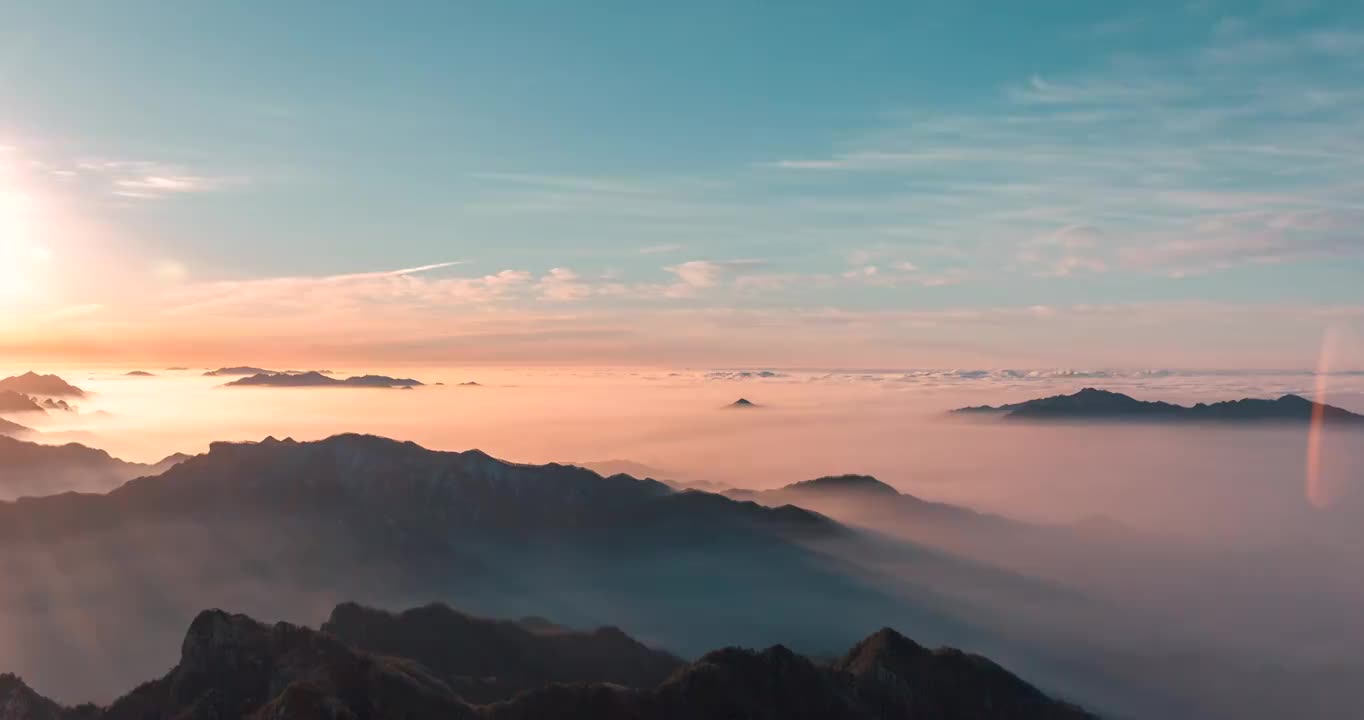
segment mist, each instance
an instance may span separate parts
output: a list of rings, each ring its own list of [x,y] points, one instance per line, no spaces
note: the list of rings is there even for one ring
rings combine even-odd
[[[6,555],[9,576],[43,577],[31,587],[63,588],[62,597],[39,597],[13,586],[0,598],[10,613],[0,645],[24,650],[40,677],[56,677],[72,651],[90,656],[91,690],[112,693],[124,678],[96,676],[109,663],[105,646],[37,649],[56,630],[97,643],[101,632],[78,632],[100,586],[132,583],[133,591],[101,609],[101,618],[129,616],[140,631],[141,670],[173,655],[179,619],[207,605],[229,605],[264,617],[317,624],[334,602],[356,599],[394,607],[445,596],[492,615],[541,613],[569,623],[613,622],[681,653],[703,652],[705,641],[788,642],[813,652],[832,651],[851,626],[910,623],[899,629],[926,642],[970,643],[1056,687],[1112,685],[1111,705],[1195,716],[1272,716],[1314,701],[1326,708],[1349,692],[1338,680],[1363,666],[1364,623],[1356,609],[1364,604],[1364,445],[1359,432],[1327,431],[1320,436],[1320,481],[1332,502],[1321,508],[1307,500],[1308,428],[1117,425],[1034,425],[949,418],[951,407],[1009,402],[1097,386],[1148,399],[1190,402],[1310,392],[1315,378],[1301,374],[1198,373],[1006,376],[976,373],[724,372],[685,370],[419,368],[355,370],[413,376],[428,384],[415,390],[226,388],[197,369],[132,379],[119,370],[60,369],[64,377],[92,392],[75,413],[33,419],[39,442],[82,442],[131,461],[154,462],[174,452],[200,453],[219,440],[318,439],[342,432],[373,433],[443,450],[479,449],[521,463],[624,461],[674,484],[766,490],[825,475],[863,473],[921,499],[1002,516],[1000,524],[971,527],[914,521],[849,497],[806,498],[802,505],[870,533],[851,544],[814,547],[850,583],[844,595],[886,613],[787,638],[798,617],[738,632],[760,607],[729,609],[711,599],[692,607],[668,593],[706,576],[701,569],[633,604],[622,599],[651,583],[648,561],[619,559],[612,579],[585,560],[572,562],[573,578],[533,551],[486,550],[478,565],[536,568],[538,603],[519,601],[532,593],[473,590],[395,576],[381,555],[357,565],[353,582],[310,583],[269,568],[338,563],[340,534],[314,541],[317,555],[279,561],[279,548],[258,545],[249,525],[221,528],[222,540],[256,558],[249,567],[207,568],[174,555],[213,556],[202,537],[164,526],[114,545],[47,549],[44,555]],[[1324,402],[1364,411],[1364,377],[1332,376]],[[715,624],[685,647],[663,620],[697,611]],[[725,601],[776,607],[789,576],[773,571],[771,591]],[[730,557],[705,570],[742,577],[754,558]],[[1266,675],[1278,678],[1278,706],[1252,689]],[[1151,685],[1143,696],[1123,681],[1138,677]],[[758,406],[740,410],[725,407],[741,396]],[[816,614],[837,612],[831,598]]]
[[[1317,527],[1323,517],[1305,497],[1306,427],[1031,426],[951,420],[944,411],[966,404],[1007,402],[1097,386],[1128,392],[1140,398],[1187,402],[1312,391],[1311,375],[1204,375],[1143,378],[1059,378],[1028,382],[1003,382],[989,378],[905,382],[899,374],[788,373],[764,380],[724,380],[734,373],[576,369],[527,370],[480,368],[363,368],[354,371],[413,375],[429,385],[416,390],[224,388],[225,378],[201,377],[199,371],[169,372],[150,379],[67,369],[68,377],[93,392],[76,414],[27,419],[47,443],[80,442],[101,448],[124,460],[152,463],[174,452],[197,453],[219,440],[258,440],[267,436],[316,439],[343,432],[373,433],[450,451],[476,448],[516,463],[633,461],[673,478],[761,490],[827,474],[869,473],[909,494],[1037,522],[1069,523],[1101,516],[1145,531],[1240,542],[1272,541],[1282,533]],[[1364,476],[1364,454],[1349,432],[1328,432],[1321,449],[1323,482],[1345,498]],[[1326,402],[1364,412],[1364,376],[1334,377]],[[741,396],[760,404],[749,412],[722,409]]]

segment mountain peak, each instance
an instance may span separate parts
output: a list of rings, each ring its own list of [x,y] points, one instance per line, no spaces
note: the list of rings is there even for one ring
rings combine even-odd
[[[508,700],[520,692],[559,682],[607,682],[637,688],[654,688],[684,664],[680,659],[668,653],[646,647],[618,628],[606,626],[592,631],[571,630],[542,619],[538,624],[475,617],[438,602],[394,614],[349,602],[336,606],[322,630],[367,653],[412,659],[447,681],[466,700],[479,703]]]
[[[1093,718],[1080,708],[1050,699],[1038,689],[987,658],[947,647],[930,650],[889,628],[883,628],[860,642],[843,658],[835,663],[835,668],[851,675],[860,695],[873,707],[885,708],[896,707],[907,717],[1018,717]],[[905,693],[906,688],[916,688],[916,693]],[[988,714],[981,714],[982,706],[989,709]]]
[[[729,405],[730,408],[755,408],[759,406],[746,398],[741,397]]]
[[[11,718],[22,720],[59,720],[65,716],[65,710],[56,703],[40,695],[32,689],[17,675],[6,673],[0,673],[0,719],[7,720]]]
[[[859,492],[876,493],[890,495],[900,495],[898,490],[872,476],[866,475],[847,474],[835,476],[826,476],[789,485],[783,489],[794,491],[808,492],[812,491],[823,492],[837,491],[842,492]]]
[[[192,622],[182,643],[181,658],[181,667],[187,670],[210,671],[215,660],[221,659],[224,654],[236,654],[258,643],[266,631],[265,626],[244,615],[228,613],[219,609],[208,609],[200,612]]]
[[[103,714],[108,717],[409,717],[474,718],[474,711],[446,685],[416,663],[408,660],[373,656],[352,647],[331,634],[282,622],[270,627],[249,617],[214,609],[201,612],[192,623],[183,642],[180,662],[165,677],[142,685],[118,700]]]
[[[907,658],[926,655],[930,652],[915,642],[889,627],[885,627],[865,638],[852,648],[839,664],[842,669],[854,675],[866,674],[889,663],[903,662]]]

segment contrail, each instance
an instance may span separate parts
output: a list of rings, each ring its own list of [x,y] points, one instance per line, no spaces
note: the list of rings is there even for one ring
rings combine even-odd
[[[454,266],[463,264],[467,261],[451,261],[410,268],[391,271],[384,273],[385,275],[396,276],[415,274]]]

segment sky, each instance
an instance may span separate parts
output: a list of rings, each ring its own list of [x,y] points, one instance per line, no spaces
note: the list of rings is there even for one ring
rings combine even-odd
[[[84,361],[482,363],[825,367],[1364,367],[1364,9],[1357,3],[1302,0],[1149,2],[885,3],[406,2],[392,8],[353,2],[0,2],[0,352],[12,358]]]

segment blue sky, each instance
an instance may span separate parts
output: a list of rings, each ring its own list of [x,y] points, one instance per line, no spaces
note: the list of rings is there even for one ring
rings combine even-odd
[[[857,323],[865,362],[951,359],[963,324],[976,323],[971,358],[1065,362],[1045,347],[1078,342],[1075,362],[1119,362],[1102,345],[1138,333],[1152,350],[1142,362],[1211,362],[1195,345],[1209,338],[1251,363],[1299,363],[1325,330],[1357,335],[1364,282],[1364,12],[1357,3],[1278,0],[1258,3],[1201,0],[1173,3],[415,3],[384,9],[361,3],[0,2],[0,174],[17,246],[38,289],[11,297],[90,334],[135,311],[149,334],[188,314],[242,324],[262,313],[314,325],[319,303],[373,317],[407,310],[456,346],[474,321],[590,322],[618,339],[596,351],[653,343],[638,359],[670,360],[678,348],[649,338],[643,327],[674,323],[699,337],[721,317],[762,325],[772,337],[812,333],[790,353],[815,362],[822,324],[788,325],[796,315]],[[11,347],[33,338],[11,327]],[[765,359],[757,346],[733,359]],[[1088,322],[1099,335],[1068,335]]]

